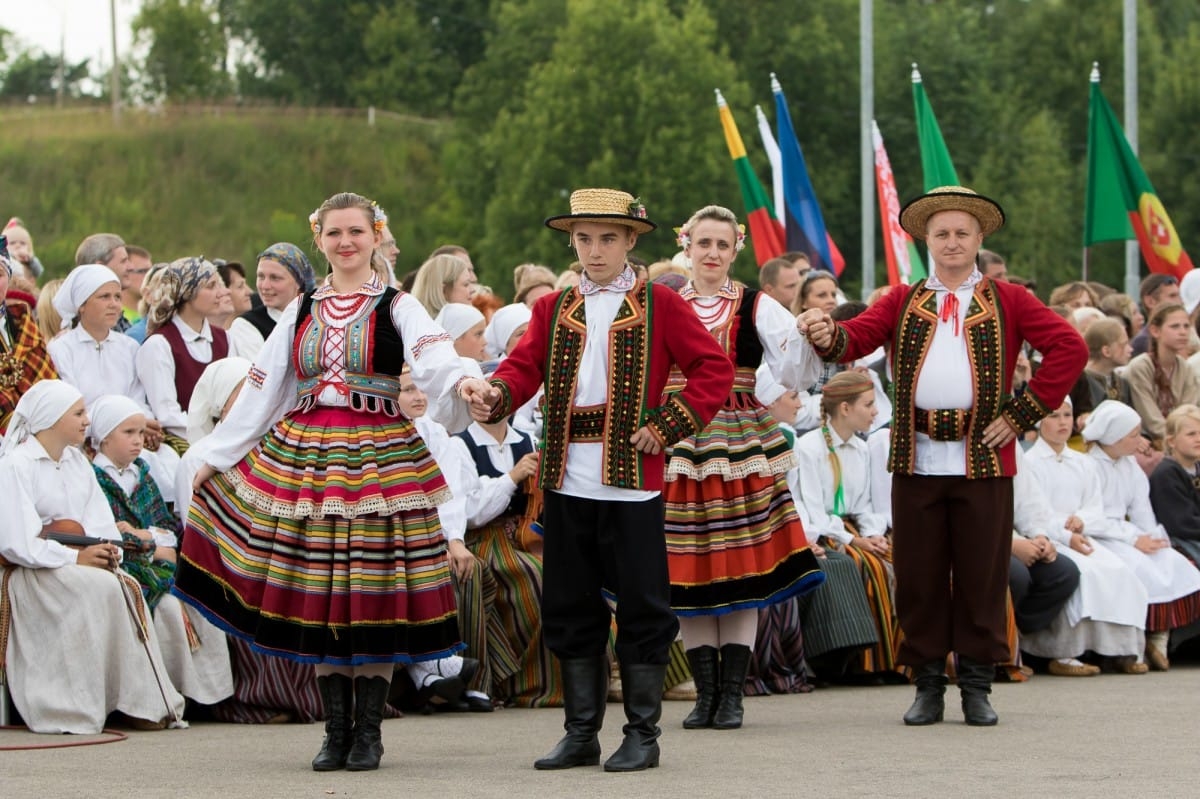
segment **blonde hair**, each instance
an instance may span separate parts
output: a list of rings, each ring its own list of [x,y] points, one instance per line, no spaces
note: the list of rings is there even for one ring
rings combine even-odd
[[[687,268],[680,266],[669,260],[664,260],[653,263],[648,267],[647,274],[647,279],[652,281],[664,274],[678,274],[686,277],[690,277],[690,272]]]
[[[1075,281],[1057,287],[1052,291],[1047,305],[1064,305],[1081,294],[1086,294],[1092,307],[1096,307],[1099,302],[1094,290],[1086,283]]]
[[[739,224],[735,214],[728,208],[717,205],[708,205],[696,211],[684,224],[681,229],[681,233],[689,233],[699,221],[710,220],[731,224],[736,238]]]
[[[514,302],[522,303],[531,290],[540,286],[554,289],[558,277],[551,269],[542,265],[531,263],[526,263],[518,266],[514,269],[514,285],[515,291]]]
[[[1185,420],[1189,420],[1200,423],[1200,407],[1191,403],[1185,403],[1177,406],[1166,416],[1165,437],[1169,440],[1178,434]],[[1168,440],[1166,447],[1169,454],[1172,449]]]
[[[63,279],[55,279],[48,282],[42,287],[38,297],[35,310],[38,328],[44,341],[47,343],[59,334],[63,321],[60,314],[53,306],[53,300],[63,282]]]
[[[823,387],[820,401],[823,416],[827,419],[831,418],[834,412],[842,402],[852,402],[859,396],[874,388],[874,383],[870,376],[864,372],[847,370],[836,374],[828,380]]]
[[[418,270],[412,288],[411,293],[425,308],[432,318],[447,304],[446,289],[454,284],[462,275],[470,270],[468,262],[459,256],[443,254],[434,256],[424,262]]]

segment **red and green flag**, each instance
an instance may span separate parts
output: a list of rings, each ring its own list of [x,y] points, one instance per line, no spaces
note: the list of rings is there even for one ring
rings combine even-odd
[[[734,164],[746,210],[750,242],[753,248],[757,264],[761,267],[767,261],[786,252],[785,234],[783,226],[777,218],[770,200],[748,159],[744,144],[727,104],[720,91],[716,89],[716,97],[719,114],[729,152]]]
[[[1088,138],[1088,165],[1083,244],[1085,248],[1097,242],[1137,239],[1142,256],[1151,272],[1173,275],[1180,279],[1194,267],[1166,211],[1127,140],[1115,114],[1099,88],[1099,69],[1094,66],[1091,77]]]

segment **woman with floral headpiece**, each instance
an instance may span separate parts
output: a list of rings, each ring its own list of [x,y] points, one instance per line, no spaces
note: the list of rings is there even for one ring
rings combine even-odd
[[[756,369],[765,361],[779,382],[790,389],[806,389],[817,379],[820,363],[811,347],[799,336],[792,313],[766,294],[731,281],[730,268],[744,241],[744,234],[731,210],[711,205],[696,212],[680,230],[679,241],[693,268],[693,279],[679,292],[737,367],[732,391],[722,409],[701,433],[675,444],[668,462],[665,488],[666,530],[673,608],[678,616],[699,699],[683,727],[733,729],[742,726],[742,700],[758,627],[758,610],[810,591],[825,579],[808,542],[787,486],[786,474],[797,462],[787,439],[754,394]]]
[[[199,256],[177,259],[143,288],[143,298],[147,306],[148,334],[136,357],[136,368],[153,415],[168,434],[167,443],[180,452],[186,450],[187,410],[191,394],[205,367],[212,362],[239,352],[224,330],[209,323],[208,317],[216,312],[228,292],[214,264]]]
[[[203,445],[191,511],[185,528],[175,591],[227,631],[247,641],[253,650],[313,665],[326,716],[326,738],[311,767],[316,771],[378,769],[383,749],[380,727],[395,665],[441,659],[460,649],[455,601],[437,506],[451,499],[446,481],[415,426],[398,406],[401,368],[410,366],[414,383],[431,397],[431,414],[453,431],[467,426],[469,409],[460,399],[488,389],[477,374],[466,374],[447,333],[435,324],[413,296],[389,288],[371,267],[387,218],[380,207],[358,194],[340,193],[326,200],[310,217],[315,243],[330,264],[329,278],[288,305],[264,345],[233,407]]]

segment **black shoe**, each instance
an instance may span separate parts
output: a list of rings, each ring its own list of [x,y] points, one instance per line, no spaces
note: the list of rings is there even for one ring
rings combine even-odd
[[[467,707],[470,712],[487,713],[494,712],[494,706],[490,698],[467,695],[464,701]]]
[[[988,700],[995,671],[994,664],[978,661],[959,655],[958,677],[963,715],[966,723],[971,726],[995,726],[998,722],[998,717]]]
[[[744,645],[728,644],[720,648],[720,692],[713,721],[712,728],[725,730],[741,728],[743,721],[743,699],[750,658],[752,653],[750,647]]]
[[[619,748],[603,765],[606,772],[623,772],[638,771],[659,766],[660,748],[657,741],[661,731],[657,724],[661,716],[663,687],[667,665],[645,664],[621,664],[620,668],[622,681],[623,703],[627,721],[623,728],[624,738]]]
[[[948,679],[944,672],[944,659],[925,663],[913,668],[916,690],[916,698],[902,719],[907,726],[924,726],[944,721],[944,694]]]
[[[686,729],[712,728],[717,704],[719,675],[718,668],[718,650],[711,646],[700,646],[686,652],[697,694],[696,702],[691,712],[683,721],[682,726]]]
[[[598,765],[600,757],[600,747],[598,736],[604,717],[609,677],[608,661],[604,656],[560,660],[564,691],[565,735],[548,755],[536,761],[534,767],[540,770],[553,770]]]
[[[321,696],[325,715],[325,739],[319,752],[312,762],[313,771],[332,771],[344,768],[351,748],[352,726],[353,683],[349,676],[339,674],[317,677],[318,690]]]
[[[364,771],[377,769],[384,751],[381,735],[381,726],[390,682],[381,676],[368,678],[359,676],[354,681],[355,706],[354,719],[353,743],[346,762],[346,771]]]

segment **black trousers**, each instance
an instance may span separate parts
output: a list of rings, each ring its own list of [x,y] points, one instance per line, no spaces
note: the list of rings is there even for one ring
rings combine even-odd
[[[668,664],[668,649],[678,632],[678,622],[670,606],[670,587],[664,533],[664,508],[662,496],[639,502],[586,499],[546,490],[544,501],[544,521],[542,622],[548,648],[561,659],[593,657],[605,654],[612,617],[603,593],[605,589],[616,597],[617,657],[622,664]]]
[[[1079,585],[1080,575],[1078,568],[1069,558],[1059,557],[1050,563],[1038,561],[1028,568],[1014,556],[1010,560],[1009,584],[1017,627],[1021,633],[1032,633],[1048,628]]]

